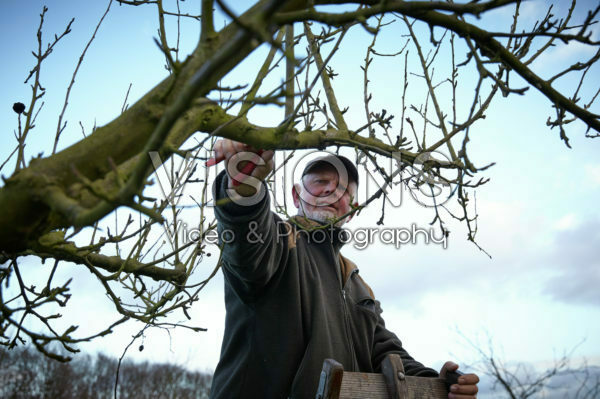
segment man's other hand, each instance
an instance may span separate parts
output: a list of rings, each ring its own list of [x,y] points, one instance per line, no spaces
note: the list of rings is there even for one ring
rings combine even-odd
[[[461,375],[458,379],[458,384],[454,384],[450,386],[450,393],[448,394],[448,398],[453,399],[471,399],[475,398],[478,391],[477,383],[479,382],[479,377],[474,373]],[[445,378],[447,372],[451,372],[455,371],[460,367],[455,363],[448,360],[443,366],[440,372],[440,377]]]

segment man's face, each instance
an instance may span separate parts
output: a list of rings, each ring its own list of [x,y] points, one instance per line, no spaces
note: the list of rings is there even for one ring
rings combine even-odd
[[[298,214],[322,222],[327,222],[333,219],[337,219],[351,210],[351,206],[354,202],[356,195],[357,187],[356,183],[352,182],[346,187],[345,182],[340,182],[338,178],[338,174],[335,168],[331,166],[324,165],[313,168],[310,172],[304,175],[301,182],[294,185],[294,189],[292,193],[295,205],[299,210]],[[340,226],[351,219],[351,216],[337,222],[336,226]]]

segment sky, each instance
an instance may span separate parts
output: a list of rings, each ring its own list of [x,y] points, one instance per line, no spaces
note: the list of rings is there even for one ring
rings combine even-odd
[[[481,175],[491,180],[476,191],[478,222],[477,241],[491,257],[466,240],[466,227],[446,217],[451,232],[446,246],[420,241],[398,247],[378,241],[361,250],[348,244],[342,252],[355,262],[382,304],[387,327],[398,334],[408,351],[421,362],[438,368],[448,358],[475,368],[480,357],[472,345],[485,349],[490,341],[496,354],[507,362],[525,361],[543,369],[564,353],[571,353],[574,365],[586,358],[589,364],[600,364],[600,265],[597,246],[600,242],[600,212],[596,203],[600,195],[600,165],[597,140],[585,138],[585,129],[577,122],[568,130],[572,150],[545,123],[553,110],[542,96],[530,90],[525,96],[495,97],[487,115],[471,132],[469,147],[471,159],[476,165],[496,164]],[[167,76],[164,60],[152,39],[156,34],[156,11],[151,7],[133,7],[113,5],[79,70],[65,117],[69,121],[58,149],[82,139],[80,121],[87,134],[119,115],[130,83],[129,105]],[[84,2],[56,0],[49,3],[44,28],[44,44],[74,17],[72,32],[60,42],[43,66],[44,105],[27,145],[27,157],[50,152],[66,90],[79,56],[109,2],[105,1]],[[13,134],[18,122],[11,105],[18,100],[28,105],[31,89],[23,82],[35,62],[30,52],[36,47],[36,33],[43,1],[3,0],[0,18],[0,52],[5,55],[1,73],[0,124],[3,128],[0,154],[2,162],[16,146]],[[208,284],[191,310],[192,324],[208,328],[206,332],[146,330],[143,339],[145,351],[130,350],[131,358],[174,362],[194,369],[213,370],[217,364],[224,325],[223,280],[221,272]],[[354,27],[331,62],[338,75],[332,80],[341,106],[350,108],[346,118],[351,128],[364,125],[362,62],[371,38],[361,27]],[[64,313],[67,320],[81,325],[79,332],[91,332],[118,318],[98,283],[80,266],[64,264],[56,278],[74,277],[72,287],[74,299]],[[399,117],[404,58],[379,57],[371,65],[372,110],[385,109]],[[434,213],[400,192],[398,204],[386,206],[386,228],[429,228]],[[594,53],[579,44],[553,47],[533,64],[539,74],[547,78],[557,66]],[[81,346],[83,351],[103,351],[118,356],[141,326],[130,322],[107,337]],[[268,50],[263,46],[223,80],[227,84],[249,80]],[[376,51],[389,54],[400,50],[406,40],[393,26],[402,26],[398,20],[379,36]],[[380,216],[381,202],[376,202],[347,225],[352,229],[374,227]],[[266,126],[280,123],[284,111],[264,106],[248,116],[252,122]],[[182,26],[180,60],[194,48],[199,26],[190,21]],[[474,82],[471,74],[460,75],[459,111],[470,105]],[[531,24],[547,2],[537,0],[524,3],[521,13],[522,22]],[[498,11],[476,23],[500,31],[512,11]],[[413,77],[406,102],[420,104],[424,99],[422,85]],[[23,261],[31,280],[50,267],[28,257]],[[196,278],[200,279],[213,269],[215,255],[201,264]],[[597,70],[582,88],[584,95],[598,89]],[[571,93],[577,82],[567,78],[557,84]],[[197,212],[185,209],[190,225],[198,222]],[[449,63],[447,54],[439,55],[447,58],[435,72],[441,77]],[[278,85],[280,76],[268,77],[264,85]],[[197,12],[197,5],[185,2],[186,11]],[[577,2],[581,9],[594,5],[594,1]],[[226,18],[217,13],[216,26],[222,26]],[[425,32],[424,44],[429,38],[426,28],[416,26],[417,32]],[[14,166],[13,160],[1,173],[7,176]],[[419,73],[418,66],[410,61],[409,71]],[[562,2],[554,10],[559,14],[566,5]],[[237,13],[243,10],[242,2],[235,4]],[[167,26],[174,33],[173,20]],[[174,318],[183,321],[181,313]]]

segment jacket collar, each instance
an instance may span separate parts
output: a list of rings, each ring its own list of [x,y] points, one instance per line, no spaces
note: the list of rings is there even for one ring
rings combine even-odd
[[[349,241],[350,237],[349,233],[344,228],[337,227],[330,223],[329,224],[321,222],[298,215],[290,218],[288,221],[296,230],[299,229],[303,230],[309,234],[317,243],[321,242],[330,241],[336,253],[338,253],[342,246]]]

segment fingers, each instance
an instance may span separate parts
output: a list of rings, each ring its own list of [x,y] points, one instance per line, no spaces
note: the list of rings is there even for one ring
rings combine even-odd
[[[223,154],[226,162],[234,155],[236,154],[234,142],[231,140],[225,140],[224,139],[222,148],[223,150]]]
[[[479,382],[479,377],[474,373],[461,375],[458,379],[458,383],[450,386],[450,393],[448,394],[448,398],[453,399],[471,399],[475,398],[478,391],[477,383]],[[447,361],[443,366],[440,372],[440,377],[445,379],[448,372],[454,372],[458,370],[459,365],[451,361]]]
[[[233,178],[236,181],[242,182],[250,176],[254,177],[260,180],[264,180],[270,173],[273,169],[273,151],[265,151],[259,150],[259,153],[249,153],[247,152],[239,153],[243,156],[232,158],[232,161],[238,162],[242,167],[235,165],[239,171]]]
[[[478,376],[475,374],[470,373],[472,374],[466,374],[462,375],[459,379],[459,385],[475,385],[480,381]]]
[[[206,162],[205,166],[209,167],[214,165],[224,160],[224,158],[222,154],[222,144],[221,140],[218,140],[215,144],[214,142],[213,148],[214,156],[208,159]]]
[[[264,159],[260,155],[264,152],[260,149],[258,153],[244,152],[237,153],[236,156],[240,154],[240,157],[232,157],[231,161],[236,160],[236,164],[232,170],[239,170],[239,173],[235,173],[233,184],[235,186],[239,185],[240,182],[245,180],[248,177],[253,175],[253,171],[255,170],[257,166],[265,164]],[[242,164],[241,160],[245,160],[243,165],[240,170],[238,164]]]
[[[267,162],[271,161],[273,159],[274,155],[274,151],[272,150],[265,150],[267,151],[263,151],[263,152],[261,155],[262,158]]]
[[[270,174],[273,169],[273,164],[274,150],[263,151],[243,143],[227,139],[218,139],[213,146],[214,156],[206,162],[206,166],[211,166],[216,164],[223,160],[225,161],[225,167],[229,177],[229,188],[234,188],[241,196],[250,196],[254,194],[261,182]]]
[[[216,164],[224,160],[227,162],[230,158],[236,154],[243,152],[252,152],[256,153],[261,151],[257,149],[244,143],[228,139],[218,139],[213,146],[214,156],[207,161],[206,166],[211,166]],[[270,155],[272,159],[272,154],[270,154]],[[266,161],[269,159],[265,159]]]
[[[261,156],[263,162],[259,162],[251,161],[257,165],[250,175],[262,181],[270,174],[273,169],[274,165],[273,158],[273,151],[265,151]],[[272,153],[266,156],[264,154],[268,152]]]
[[[451,361],[447,361],[442,367],[440,373],[440,377],[444,379],[447,372],[452,372],[456,371],[459,367],[459,365]]]
[[[450,387],[450,391],[452,394],[459,395],[468,395],[472,396],[474,395],[478,392],[478,388],[476,384],[468,385],[458,384],[454,384]]]
[[[239,147],[238,144],[243,144],[227,139],[220,139],[215,142],[213,146],[214,156],[206,162],[206,166],[212,166],[224,160],[228,160],[236,153],[235,148]]]
[[[449,399],[475,399],[478,397],[475,395],[463,395],[450,393],[448,396]]]
[[[470,399],[475,398],[478,391],[477,383],[479,382],[479,377],[475,374],[465,374],[460,377],[457,384],[453,384],[450,388],[450,392],[448,396],[449,399]]]
[[[456,371],[459,367],[459,365],[451,361],[447,361],[444,365],[443,368],[446,368],[447,371]]]

